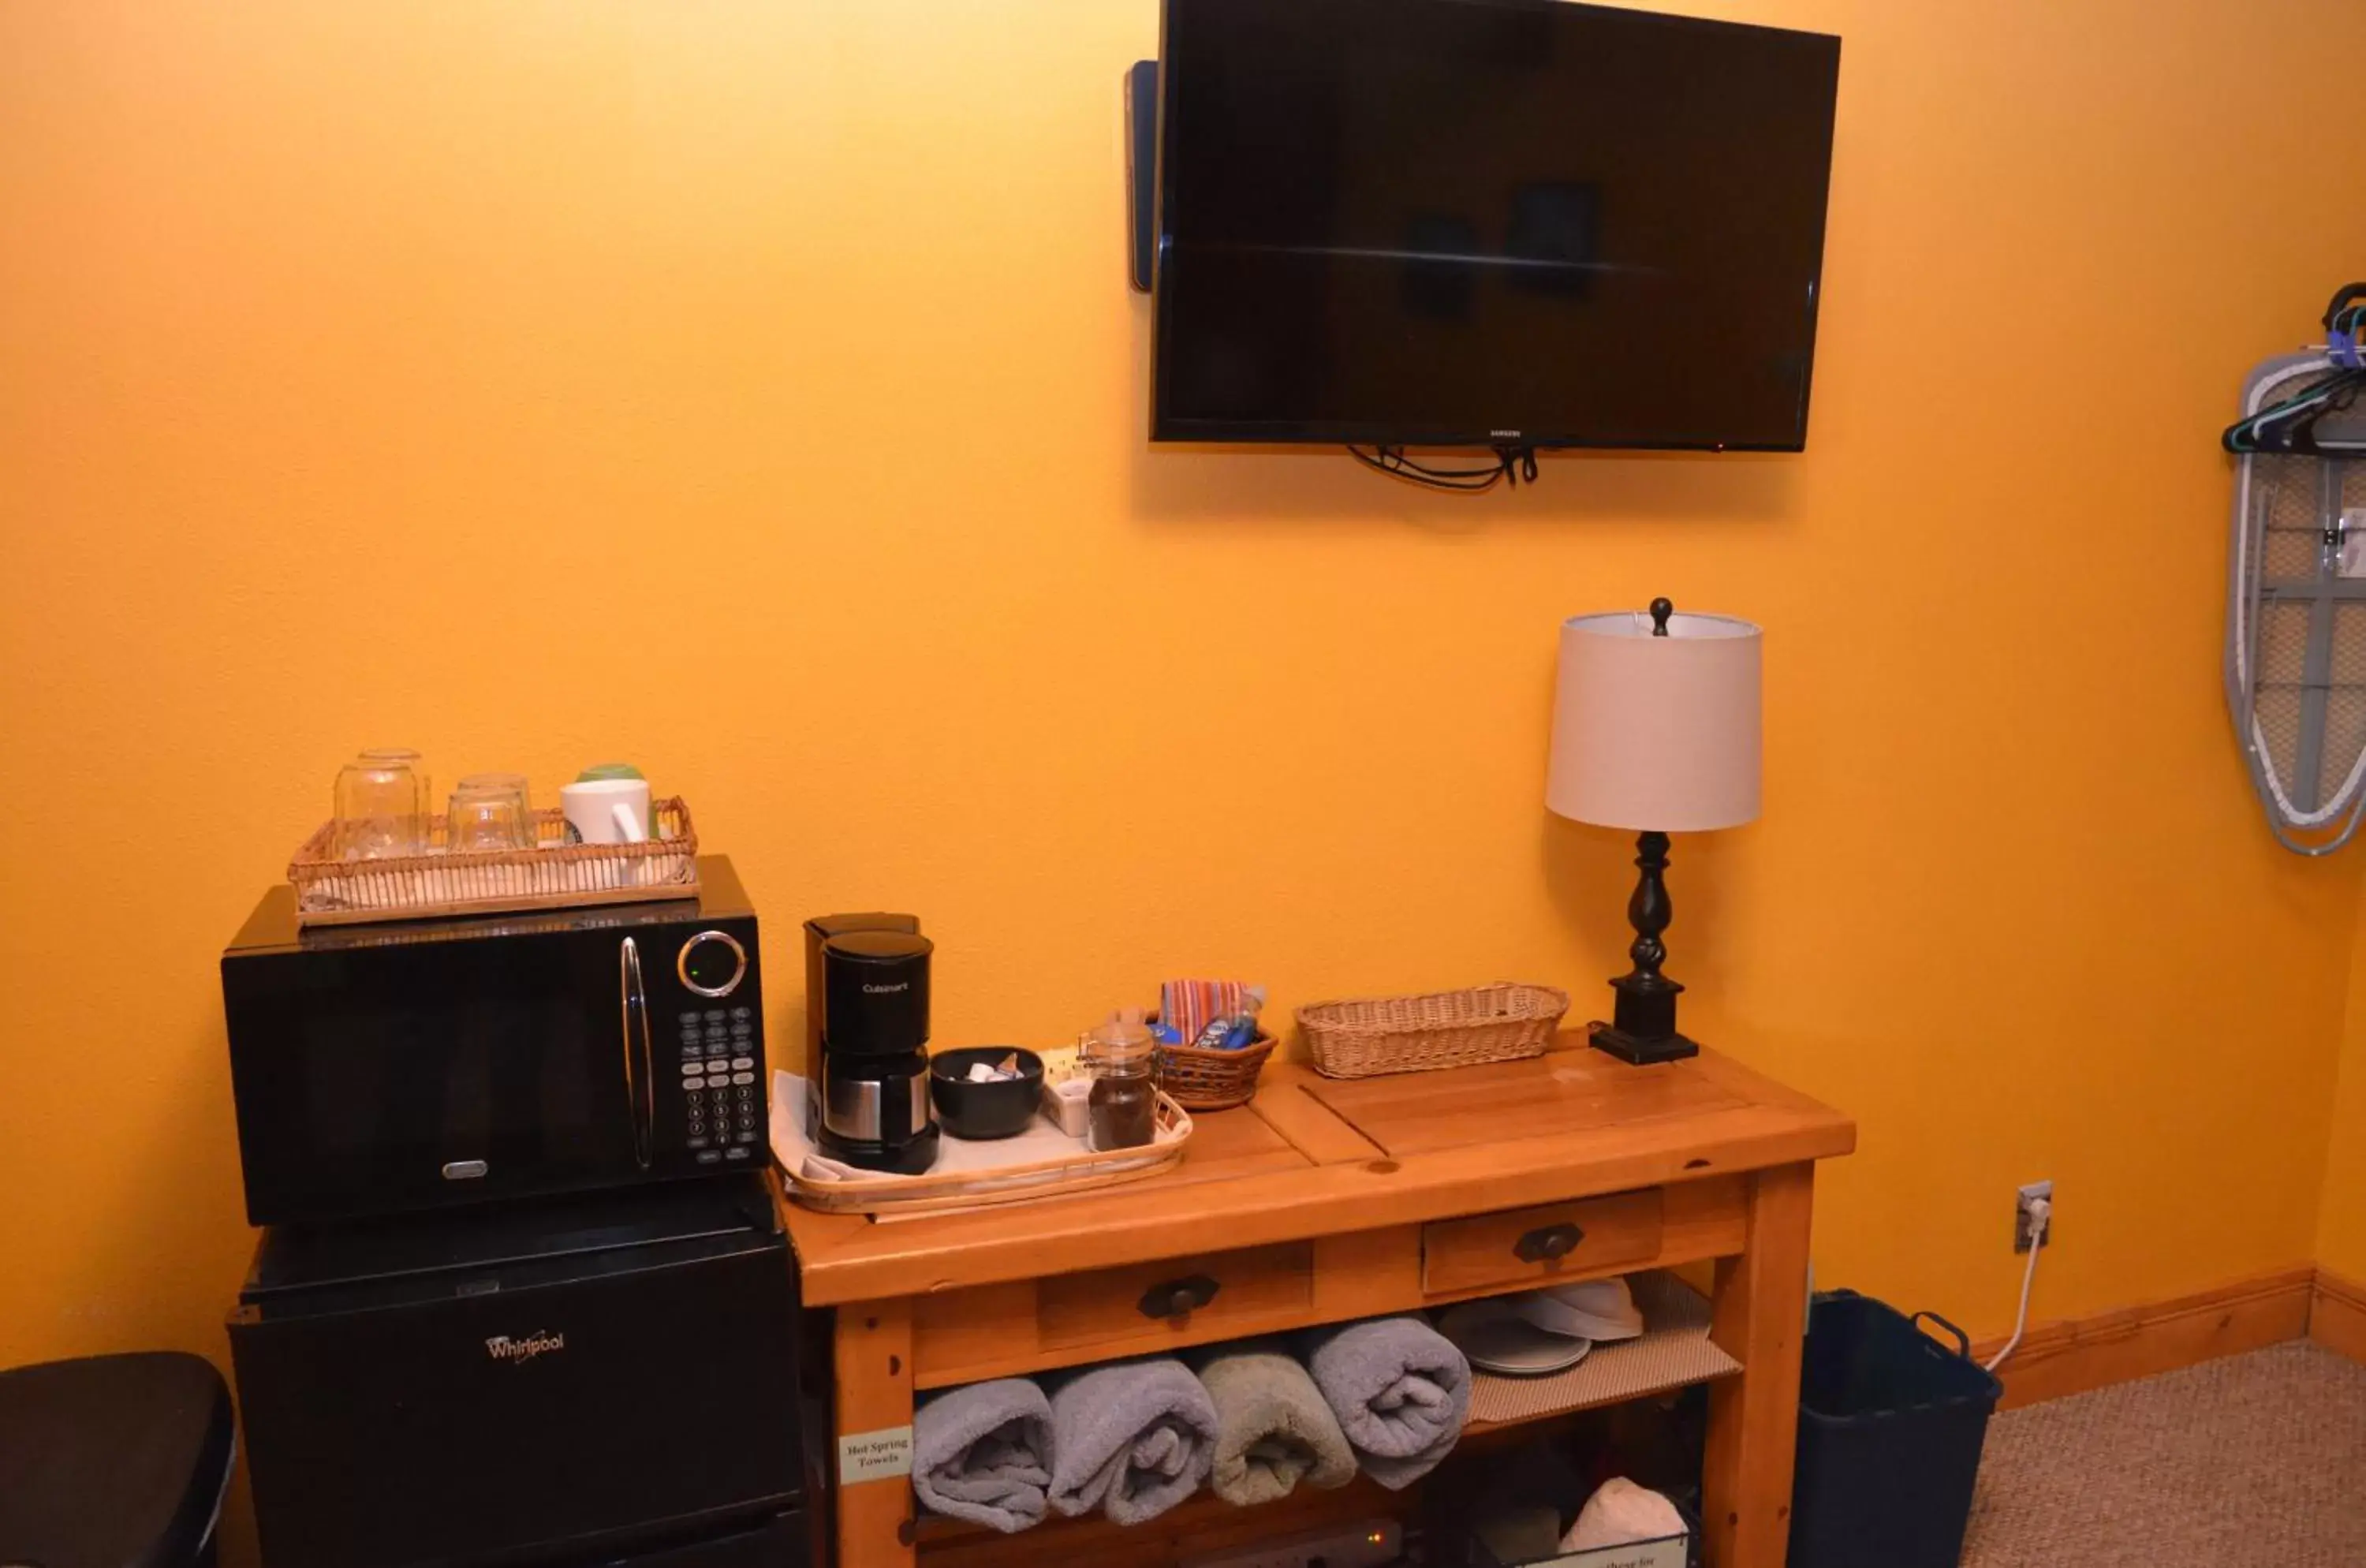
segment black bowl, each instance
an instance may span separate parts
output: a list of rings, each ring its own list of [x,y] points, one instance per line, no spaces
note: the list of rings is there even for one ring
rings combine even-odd
[[[1027,1050],[1007,1046],[985,1046],[943,1051],[931,1057],[930,1081],[931,1101],[940,1122],[952,1135],[967,1140],[990,1140],[1013,1136],[1028,1129],[1040,1105],[1043,1080],[1042,1057]],[[967,1082],[965,1077],[974,1064],[997,1065],[1004,1057],[1016,1055],[1020,1077],[986,1082]]]

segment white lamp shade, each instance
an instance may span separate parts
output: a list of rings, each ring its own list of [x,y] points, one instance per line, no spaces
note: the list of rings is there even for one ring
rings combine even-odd
[[[1578,821],[1640,832],[1714,829],[1750,822],[1760,813],[1762,629],[1745,621],[1718,615],[1676,614],[1660,637],[1649,614],[1621,612],[1572,617],[1562,626],[1547,797],[1549,810]]]

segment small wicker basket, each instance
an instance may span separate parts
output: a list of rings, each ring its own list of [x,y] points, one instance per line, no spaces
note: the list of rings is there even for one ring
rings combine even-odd
[[[1537,1056],[1547,1049],[1571,1003],[1565,992],[1543,986],[1499,983],[1455,991],[1407,997],[1316,1003],[1299,1008],[1296,1013],[1316,1070],[1327,1077],[1347,1078],[1448,1068]]]
[[[1271,1035],[1260,1032],[1248,1047],[1234,1050],[1162,1044],[1155,1048],[1157,1084],[1171,1098],[1189,1111],[1216,1111],[1245,1104],[1254,1096],[1261,1069],[1278,1042]]]

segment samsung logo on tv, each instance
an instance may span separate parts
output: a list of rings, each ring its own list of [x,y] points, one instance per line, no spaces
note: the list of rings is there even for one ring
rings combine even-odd
[[[1489,432],[1490,439],[1522,439],[1522,432],[1518,430],[1495,429]]]

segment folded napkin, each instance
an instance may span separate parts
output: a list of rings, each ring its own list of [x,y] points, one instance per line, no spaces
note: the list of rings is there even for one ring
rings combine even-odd
[[[1216,1411],[1200,1382],[1177,1359],[1160,1358],[1098,1366],[1058,1382],[1050,1394],[1055,1459],[1050,1497],[1051,1506],[1072,1517],[1100,1508],[1114,1524],[1131,1525],[1147,1521],[1191,1495],[1210,1475],[1219,1427]]]
[[[1438,1464],[1457,1444],[1468,1414],[1470,1370],[1462,1353],[1419,1317],[1401,1316],[1369,1320],[1310,1335],[1304,1342],[1306,1367],[1340,1424],[1365,1472],[1390,1489],[1402,1489]]]
[[[1666,1497],[1620,1476],[1604,1483],[1588,1500],[1560,1543],[1560,1551],[1570,1552],[1659,1540],[1689,1533],[1682,1517]]]
[[[1052,1477],[1053,1412],[1040,1386],[1025,1379],[1006,1379],[961,1387],[929,1400],[914,1414],[912,1484],[922,1505],[931,1511],[1013,1533],[1042,1520]]]
[[[1306,1370],[1275,1341],[1254,1341],[1225,1347],[1197,1360],[1197,1373],[1215,1409],[1218,1426],[1211,1478],[1212,1489],[1226,1501],[1243,1506],[1271,1501],[1290,1494],[1301,1479],[1318,1489],[1346,1485],[1356,1475],[1357,1460],[1332,1410]]]

